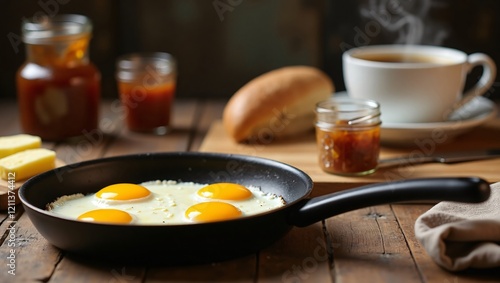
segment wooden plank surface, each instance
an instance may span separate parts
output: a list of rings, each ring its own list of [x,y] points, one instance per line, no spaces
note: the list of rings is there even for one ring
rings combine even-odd
[[[259,254],[259,273],[258,282],[309,282],[313,283],[318,282],[332,282],[330,272],[332,258],[331,257],[331,246],[324,234],[322,223],[318,222],[310,226],[301,228],[293,228],[292,232],[284,236],[282,240],[267,248],[262,250]]]
[[[227,261],[201,265],[170,267],[145,264],[123,264],[116,262],[103,262],[98,259],[81,258],[61,251],[51,245],[38,233],[21,207],[17,205],[14,220],[17,228],[14,238],[16,246],[16,276],[9,275],[4,268],[0,269],[0,282],[233,282],[360,282],[369,278],[369,282],[496,282],[491,278],[498,278],[500,270],[470,271],[463,273],[449,273],[438,267],[425,252],[414,236],[413,227],[415,219],[432,205],[395,204],[378,206],[357,210],[333,217],[304,228],[294,228],[279,241],[255,254]],[[221,117],[224,103],[220,101],[202,101],[187,100],[176,102],[174,128],[171,134],[163,136],[154,136],[128,132],[123,125],[122,114],[112,101],[105,101],[102,106],[102,116],[100,122],[100,131],[78,140],[60,143],[44,143],[44,147],[56,149],[57,156],[70,165],[81,161],[115,155],[145,152],[199,150],[238,153],[291,160],[284,152],[294,152],[294,162],[302,161],[297,167],[306,167],[308,173],[323,174],[316,165],[315,155],[310,152],[315,149],[313,136],[304,136],[297,140],[270,145],[240,145],[228,144],[225,135],[221,132],[220,121],[213,122]],[[338,178],[329,175],[316,179],[312,197],[360,186],[368,182],[381,180],[374,178]],[[5,267],[6,259],[10,254],[8,227],[12,224],[6,211],[0,211],[0,263]],[[0,135],[20,133],[19,125],[14,122],[0,130]],[[15,116],[15,103],[0,105],[0,112]],[[484,132],[478,132],[483,141],[475,144],[489,145],[498,138],[487,139]],[[416,170],[419,175],[437,168],[423,167]],[[391,149],[383,154],[391,155],[406,151],[397,149]],[[153,243],[145,243],[146,247],[155,248]],[[468,165],[470,171],[475,171],[474,166]],[[493,161],[492,166],[498,168],[498,164]]]
[[[4,241],[0,248],[0,259],[7,259],[11,254],[11,250],[15,251],[15,277],[6,272],[0,272],[0,282],[13,282],[12,279],[15,278],[16,282],[25,282],[44,281],[51,276],[62,255],[62,252],[48,243],[34,228],[26,214],[22,214],[16,222],[7,226],[13,226],[13,242]],[[7,270],[4,264],[1,271]],[[17,209],[22,211],[22,207],[18,205]],[[4,225],[0,228],[4,231]]]
[[[340,282],[358,282],[362,278],[369,278],[375,282],[395,282],[399,278],[405,278],[405,282],[420,282],[419,275],[401,232],[389,205],[372,207],[349,212],[327,220],[326,226],[335,244],[334,254],[335,276]]]
[[[221,121],[215,121],[200,148],[200,151],[211,152],[221,152],[243,154],[268,158],[280,161],[295,166],[304,171],[316,182],[331,183],[358,182],[376,182],[398,180],[412,178],[455,176],[476,176],[481,177],[492,183],[500,181],[500,175],[497,170],[500,166],[500,158],[455,164],[432,164],[408,165],[382,169],[368,176],[360,177],[346,177],[325,173],[319,166],[317,158],[317,151],[314,132],[282,140],[276,140],[268,144],[244,144],[234,142],[224,131]],[[411,155],[426,155],[441,152],[494,148],[500,148],[500,119],[496,119],[458,138],[455,142],[445,145],[430,144],[423,145],[419,148],[398,148],[382,146],[380,156],[382,158]]]

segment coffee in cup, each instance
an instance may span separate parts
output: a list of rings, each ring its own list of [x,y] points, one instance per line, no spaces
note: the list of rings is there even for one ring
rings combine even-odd
[[[378,101],[381,106],[382,122],[397,123],[416,123],[439,122],[445,121],[452,112],[476,97],[485,94],[493,83],[496,75],[496,66],[493,60],[487,55],[480,53],[476,53],[469,55],[461,51],[449,48],[433,46],[413,45],[375,45],[350,49],[343,54],[343,72],[346,88],[350,96],[354,98],[371,99]],[[463,91],[467,75],[475,66],[482,66],[483,72],[477,83],[464,94]]]

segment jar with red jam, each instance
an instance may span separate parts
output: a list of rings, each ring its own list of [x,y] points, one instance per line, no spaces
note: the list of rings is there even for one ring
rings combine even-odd
[[[316,138],[319,156],[319,166],[326,172],[341,175],[366,175],[375,172],[378,164],[380,145],[380,107],[378,103],[372,100],[362,100],[345,97],[340,98],[334,98],[318,103],[316,107]]]
[[[84,135],[97,129],[100,97],[100,71],[89,61],[88,52],[88,47],[92,32],[92,23],[87,17],[80,15],[59,15],[53,17],[37,18],[39,21],[24,21],[22,25],[22,35],[26,48],[26,61],[19,69],[16,76],[18,104],[19,105],[21,126],[24,132],[39,136],[45,140],[57,141]]]
[[[120,99],[124,107],[127,127],[132,131],[162,135],[169,133],[171,129],[170,123],[172,110],[176,87],[177,69],[177,64],[175,59],[171,54],[163,52],[147,52],[139,53],[125,54],[117,59],[117,67],[116,76]]]

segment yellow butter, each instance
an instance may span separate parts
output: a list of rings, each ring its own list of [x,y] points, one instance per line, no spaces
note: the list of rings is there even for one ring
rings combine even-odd
[[[0,138],[0,158],[2,158],[24,150],[37,148],[41,148],[41,138],[37,136],[30,135],[24,134],[17,134],[19,135],[4,136]]]
[[[55,163],[56,155],[54,151],[42,148],[38,148],[36,149],[30,149],[19,152],[0,159],[0,168],[1,178],[5,180],[9,179],[22,180],[27,179],[33,176],[51,169],[55,168]]]

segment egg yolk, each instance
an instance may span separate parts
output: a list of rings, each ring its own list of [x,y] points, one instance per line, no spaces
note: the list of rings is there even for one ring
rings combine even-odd
[[[242,212],[234,206],[230,204],[222,202],[203,202],[194,205],[188,208],[185,213],[186,218],[192,221],[201,222],[205,222],[220,221],[232,219],[237,218],[241,216]]]
[[[198,190],[197,194],[202,197],[207,198],[225,200],[244,200],[249,198],[252,196],[252,192],[245,187],[241,185],[232,183],[215,183],[206,186]]]
[[[128,213],[120,210],[114,209],[98,209],[96,210],[89,211],[80,215],[77,219],[90,222],[101,222],[121,224],[129,224],[132,220],[132,216]]]
[[[148,189],[140,185],[134,184],[125,183],[116,184],[110,185],[102,189],[96,193],[96,197],[101,199],[108,200],[132,200],[144,198],[150,195],[152,193]]]

